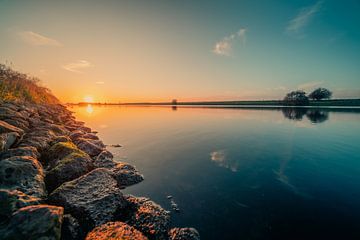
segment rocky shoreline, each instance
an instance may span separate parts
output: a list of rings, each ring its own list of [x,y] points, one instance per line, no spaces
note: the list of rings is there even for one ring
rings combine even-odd
[[[143,181],[143,176],[131,164],[114,161],[113,156],[106,148],[104,144],[84,122],[77,121],[70,111],[63,105],[0,103],[0,239],[61,239],[72,240],[85,239],[89,240],[98,239],[121,239],[200,240],[199,233],[193,228],[171,228],[171,219],[170,212],[165,210],[159,205],[147,198],[124,195],[120,190]]]

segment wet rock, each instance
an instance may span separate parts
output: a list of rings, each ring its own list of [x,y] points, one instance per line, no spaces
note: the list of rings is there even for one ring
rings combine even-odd
[[[19,239],[38,240],[36,239],[47,240],[59,240],[61,235],[61,226],[63,218],[63,209],[62,207],[46,205],[36,205],[32,206],[28,206],[20,209],[16,212],[14,214],[6,228],[3,231],[2,235],[2,239],[11,239],[15,240]]]
[[[8,123],[1,120],[0,121],[0,133],[16,132],[17,133],[20,135],[21,135],[25,132],[23,130],[12,125],[8,124]]]
[[[15,190],[9,191],[11,190],[0,189],[0,219],[2,220],[6,220],[10,219],[11,215],[19,209],[27,206],[40,204],[40,199],[32,197],[23,193],[23,192]]]
[[[105,146],[103,144],[103,146],[99,143],[89,140],[81,138],[79,139],[78,139],[76,143],[79,149],[80,149],[88,154],[92,157],[94,157],[98,155],[103,151]]]
[[[134,228],[122,222],[109,222],[107,223],[97,227],[94,229],[87,235],[86,240],[139,240],[147,240],[148,238],[146,237],[140,232]]]
[[[200,240],[200,235],[196,229],[192,228],[174,228],[169,231],[170,240]]]
[[[57,162],[57,165],[49,171],[47,173],[45,179],[46,186],[48,191],[50,192],[52,191],[63,183],[69,181],[73,180],[89,172],[94,169],[94,164],[93,166],[92,160],[87,154],[79,152],[72,152]]]
[[[8,132],[10,133],[6,133],[0,134],[0,152],[8,150],[11,146],[19,140],[20,136],[18,133],[14,132]]]
[[[161,240],[164,239],[168,239],[168,233],[170,226],[170,213],[162,208],[161,206],[145,198],[138,198],[131,196],[127,196],[127,200],[133,212],[128,221],[128,223],[140,231],[150,239],[157,239]]]
[[[38,159],[40,155],[36,148],[32,147],[16,147],[18,148],[7,149],[9,150],[0,153],[0,160],[3,159],[9,158],[15,156],[28,156]]]
[[[12,190],[18,190],[23,192],[34,197],[42,198],[46,195],[43,169],[40,163],[35,159],[31,157],[27,156],[16,156],[0,161],[0,182],[1,188]]]
[[[117,212],[126,207],[127,203],[117,186],[117,182],[112,177],[108,170],[101,168],[94,170],[87,174],[77,179],[63,184],[50,194],[49,201],[53,204],[63,206],[67,212],[79,220],[79,222],[83,229],[90,230],[94,227],[113,220],[114,217]]]
[[[118,183],[119,187],[125,187],[133,185],[138,183],[144,180],[144,178],[132,165],[125,163],[119,163],[111,169],[112,175],[116,180]]]
[[[61,233],[61,239],[64,240],[78,240],[83,239],[79,224],[77,220],[69,214],[65,214],[63,220],[62,228]]]
[[[115,167],[117,163],[113,160],[113,155],[110,151],[106,150],[104,150],[98,155],[94,161],[94,165],[99,168],[111,168]]]

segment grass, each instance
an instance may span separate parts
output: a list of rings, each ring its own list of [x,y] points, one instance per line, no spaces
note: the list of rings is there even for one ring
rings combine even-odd
[[[18,72],[3,64],[0,64],[0,102],[18,102],[39,103],[56,104],[60,101],[53,95],[49,89],[40,85],[40,80],[23,73]]]

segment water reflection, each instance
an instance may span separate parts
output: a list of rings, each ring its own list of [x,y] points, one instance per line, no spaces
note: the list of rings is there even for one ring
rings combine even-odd
[[[329,119],[329,113],[327,110],[319,109],[298,108],[282,108],[282,112],[285,118],[287,118],[291,120],[299,121],[303,120],[304,115],[313,123],[320,123],[324,122]]]
[[[86,112],[89,114],[92,114],[94,110],[93,109],[92,105],[90,104],[88,104],[86,108]]]

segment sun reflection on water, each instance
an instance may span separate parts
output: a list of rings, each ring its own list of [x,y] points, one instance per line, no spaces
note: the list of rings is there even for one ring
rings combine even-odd
[[[89,114],[92,114],[94,110],[93,111],[93,106],[90,104],[88,104],[86,108],[86,112]]]

